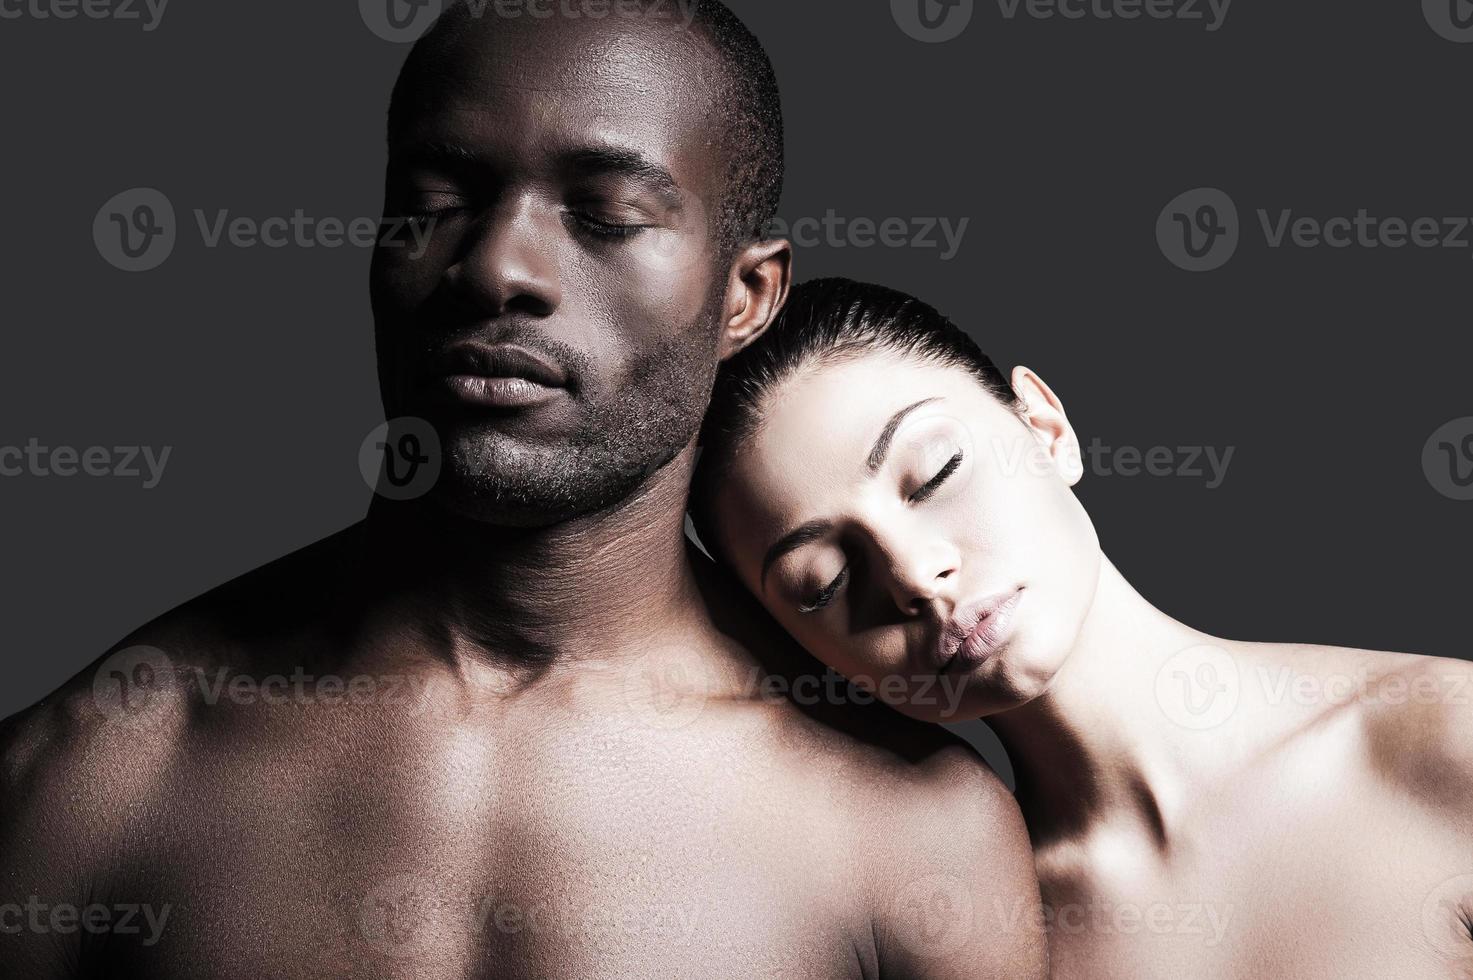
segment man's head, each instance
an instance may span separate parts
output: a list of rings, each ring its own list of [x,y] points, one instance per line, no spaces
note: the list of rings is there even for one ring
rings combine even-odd
[[[558,522],[621,501],[693,441],[708,401],[717,365],[764,330],[784,300],[790,273],[790,249],[761,236],[776,207],[783,171],[781,117],[771,66],[753,36],[716,0],[691,5],[622,2],[601,5],[461,3],[451,6],[407,58],[391,100],[385,213],[389,232],[375,253],[372,280],[381,387],[387,415],[426,417],[440,431],[444,458],[437,500],[458,513],[497,523],[533,526]],[[428,247],[414,250],[400,217],[423,223]],[[512,374],[543,381],[544,385],[486,377]],[[517,347],[542,365],[517,364]]]

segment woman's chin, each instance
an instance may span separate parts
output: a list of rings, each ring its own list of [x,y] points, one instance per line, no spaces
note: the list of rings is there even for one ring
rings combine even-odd
[[[1000,650],[994,655],[964,674],[938,676],[938,701],[944,710],[937,711],[935,704],[929,705],[929,716],[926,720],[950,723],[981,719],[1020,707],[1045,693],[1060,665],[1059,658],[1039,656],[1036,650],[1015,642]]]

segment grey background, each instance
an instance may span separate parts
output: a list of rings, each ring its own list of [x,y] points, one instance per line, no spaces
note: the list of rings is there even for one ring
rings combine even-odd
[[[1187,21],[1004,18],[995,2],[977,4],[966,32],[946,44],[922,44],[899,29],[886,0],[834,3],[733,0],[772,53],[784,88],[790,172],[782,216],[971,218],[960,254],[942,262],[937,249],[826,247],[799,250],[798,277],[839,274],[885,282],[927,298],[965,325],[1001,363],[1034,366],[1059,393],[1086,444],[1237,447],[1224,484],[1210,491],[1201,479],[1088,475],[1079,489],[1109,555],[1149,600],[1195,627],[1234,638],[1319,642],[1466,657],[1473,505],[1436,493],[1420,465],[1423,445],[1438,425],[1473,412],[1468,382],[1470,249],[1269,249],[1257,227],[1257,207],[1314,215],[1473,215],[1466,102],[1473,47],[1439,38],[1416,5],[1237,0],[1218,31]],[[121,478],[0,477],[4,624],[0,717],[36,701],[134,627],[208,588],[354,522],[369,502],[356,460],[361,440],[378,421],[365,248],[204,249],[190,210],[256,216],[377,217],[384,160],[382,124],[391,82],[407,48],[373,35],[352,2],[173,3],[153,32],[124,20],[0,20],[0,79],[4,92],[4,305],[0,445],[172,445],[173,455],[155,490]],[[169,261],[149,273],[121,273],[100,258],[90,228],[104,201],[133,186],[162,189],[189,224]],[[1212,273],[1184,273],[1155,244],[1156,216],[1175,195],[1203,185],[1223,189],[1239,206],[1244,236],[1231,262]]]

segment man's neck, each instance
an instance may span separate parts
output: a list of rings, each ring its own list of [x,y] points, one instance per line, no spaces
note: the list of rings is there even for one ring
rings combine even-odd
[[[703,614],[684,543],[684,507],[694,452],[688,448],[616,506],[545,527],[527,528],[499,526],[454,515],[426,500],[398,503],[376,498],[364,523],[362,542],[368,580],[381,595],[384,612],[444,657],[540,671],[568,663],[621,660],[636,656],[654,635],[695,625]]]

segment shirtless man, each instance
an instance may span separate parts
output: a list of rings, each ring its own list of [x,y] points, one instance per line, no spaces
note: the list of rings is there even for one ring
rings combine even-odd
[[[718,362],[762,332],[783,302],[791,275],[789,245],[757,236],[776,205],[781,173],[781,121],[766,55],[726,9],[707,2],[693,22],[630,14],[601,18],[474,16],[455,6],[412,52],[392,98],[386,212],[430,227],[429,251],[417,258],[388,239],[376,252],[372,277],[382,392],[388,417],[429,420],[386,435],[397,471],[362,523],[190,601],[133,633],[90,669],[0,730],[0,975],[7,977],[242,978],[1043,977],[1046,955],[1026,834],[1010,796],[965,743],[827,684],[820,697],[773,696],[819,669],[681,535],[696,433]],[[428,493],[392,501],[419,459],[441,470]],[[991,908],[1021,913],[999,927]]]

